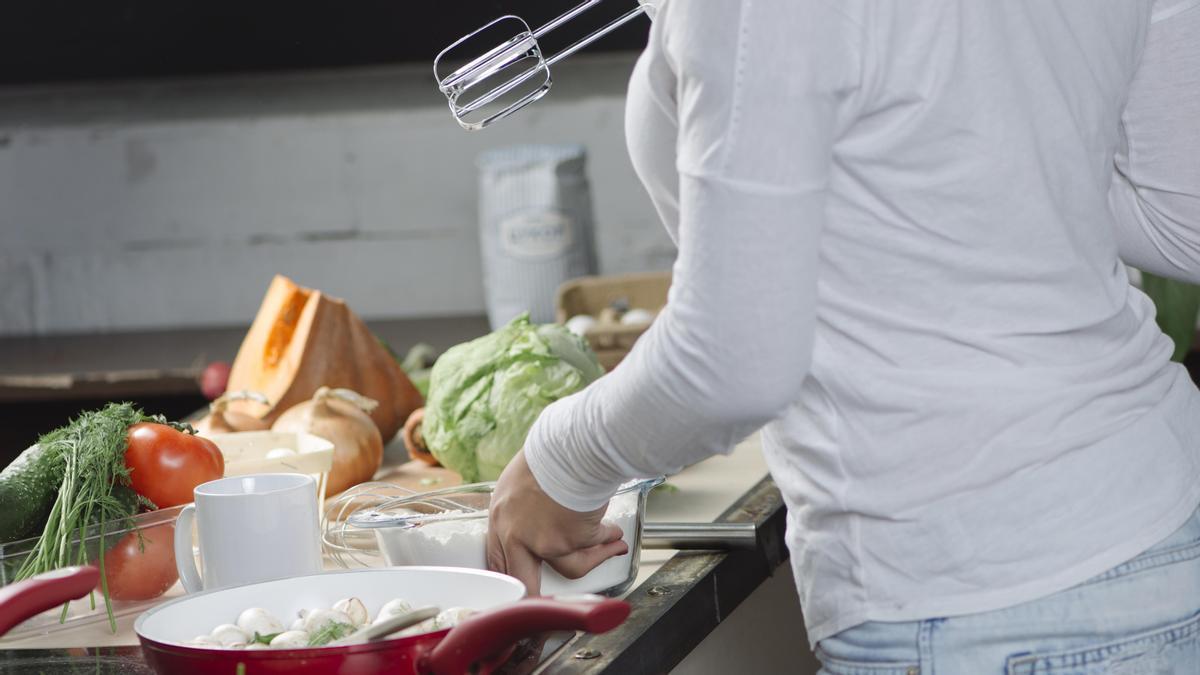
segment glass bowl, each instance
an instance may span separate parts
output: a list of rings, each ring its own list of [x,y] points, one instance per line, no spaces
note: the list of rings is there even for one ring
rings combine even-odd
[[[3,636],[4,640],[15,640],[109,620],[109,608],[114,619],[140,612],[161,601],[161,596],[176,593],[178,578],[173,546],[175,522],[183,505],[134,515],[127,519],[91,526],[70,542],[70,552],[82,563],[99,564],[102,552],[110,585],[111,603],[107,608],[100,588],[89,595],[41,613],[19,624]],[[16,581],[16,574],[36,546],[38,539],[34,538],[0,544],[0,587]]]
[[[429,565],[486,569],[486,541],[490,500],[495,482],[485,482],[459,486],[392,499],[377,506],[358,510],[347,519],[351,526],[373,531],[379,548],[387,564],[392,566]],[[631,587],[637,576],[646,499],[649,492],[664,480],[660,477],[629,482],[623,485],[610,502],[604,519],[620,526],[630,554],[609,559],[581,578],[573,580],[563,577],[544,564],[542,570],[541,593],[548,596],[555,595],[596,594],[610,596],[620,595]]]

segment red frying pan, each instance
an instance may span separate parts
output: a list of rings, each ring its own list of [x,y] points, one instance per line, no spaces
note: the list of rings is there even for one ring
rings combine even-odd
[[[198,594],[171,601],[143,613],[134,624],[147,661],[159,673],[175,675],[227,674],[231,675],[408,673],[434,675],[490,672],[506,659],[516,641],[546,632],[559,630],[603,632],[620,625],[631,611],[627,602],[608,599],[569,602],[544,599],[522,599],[524,586],[510,577],[489,572],[457,568],[403,567],[395,568],[341,571],[278,580]],[[452,629],[349,646],[249,651],[187,646],[186,642],[224,623],[232,623],[243,610],[260,606],[278,617],[292,619],[301,608],[328,607],[347,596],[361,599],[373,615],[384,602],[401,597],[415,606],[468,607],[481,612]]]
[[[80,598],[95,589],[99,581],[99,571],[94,565],[64,568],[32,577],[0,588],[0,637],[23,621],[70,600]]]

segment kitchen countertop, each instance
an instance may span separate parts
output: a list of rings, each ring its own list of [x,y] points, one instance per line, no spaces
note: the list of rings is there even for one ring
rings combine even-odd
[[[0,465],[5,465],[43,434],[85,410],[96,409],[110,401],[128,400],[151,412],[177,419],[205,405],[197,381],[205,364],[214,360],[232,362],[244,337],[247,326],[46,336],[0,337]],[[487,333],[490,327],[485,316],[466,316],[368,321],[368,327],[402,355],[413,345],[423,341],[439,351]]]
[[[757,435],[740,444],[729,456],[716,456],[689,468],[668,481],[679,489],[654,491],[647,505],[648,521],[698,522],[729,521],[754,522],[758,527],[758,549],[732,552],[679,552],[659,550],[643,550],[637,583],[627,596],[635,610],[624,626],[601,636],[580,635],[558,640],[539,653],[525,653],[527,665],[518,672],[668,672],[787,559],[782,542],[784,513],[779,494],[767,475]],[[117,635],[112,635],[102,623],[59,631],[50,635],[0,641],[0,669],[4,672],[72,673],[79,666],[87,666],[87,672],[138,672],[143,665],[132,628],[134,615],[120,618]]]
[[[246,326],[98,334],[19,337],[0,337],[0,401],[36,401],[101,397],[111,398],[198,393],[197,378],[207,362],[221,360],[232,362],[247,330]],[[402,355],[416,342],[427,342],[440,351],[461,342],[486,334],[489,330],[487,319],[481,316],[367,321],[372,330]]]

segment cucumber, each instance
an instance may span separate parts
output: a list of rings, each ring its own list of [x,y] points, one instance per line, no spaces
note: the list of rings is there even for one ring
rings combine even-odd
[[[48,452],[36,443],[24,451],[0,473],[0,543],[7,543],[34,536],[40,533],[48,517],[61,484],[65,468],[58,453]]]

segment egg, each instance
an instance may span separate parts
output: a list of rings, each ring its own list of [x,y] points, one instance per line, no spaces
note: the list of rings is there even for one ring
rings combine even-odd
[[[653,322],[655,314],[645,309],[635,308],[630,310],[621,316],[620,323],[624,325],[647,325]]]
[[[589,315],[577,315],[572,317],[564,324],[568,331],[578,336],[583,336],[598,322],[595,318]]]
[[[259,608],[251,608],[241,612],[235,624],[247,634],[252,636],[257,633],[264,636],[284,632],[284,627],[281,621],[265,609]]]

